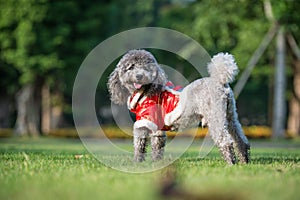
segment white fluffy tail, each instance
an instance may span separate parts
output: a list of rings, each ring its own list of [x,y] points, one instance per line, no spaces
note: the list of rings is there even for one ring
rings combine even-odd
[[[238,68],[235,62],[234,58],[231,54],[225,53],[219,53],[213,57],[211,61],[208,65],[208,72],[210,76],[211,77],[216,79],[222,84],[230,83],[234,81],[235,77],[238,73]]]

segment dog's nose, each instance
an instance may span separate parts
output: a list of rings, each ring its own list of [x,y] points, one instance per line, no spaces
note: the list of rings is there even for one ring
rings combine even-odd
[[[136,77],[137,80],[141,80],[143,77],[143,75],[141,74],[137,74]]]

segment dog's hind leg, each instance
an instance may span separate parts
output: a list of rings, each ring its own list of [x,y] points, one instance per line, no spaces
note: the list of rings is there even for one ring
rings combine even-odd
[[[236,160],[233,143],[234,142],[232,137],[229,133],[228,126],[228,121],[226,117],[227,111],[227,100],[228,94],[219,92],[220,93],[211,93],[219,96],[211,96],[214,97],[212,102],[211,100],[211,106],[210,104],[211,109],[208,118],[207,117],[208,122],[208,126],[209,132],[212,138],[219,149],[225,161],[230,165],[236,164]]]
[[[232,165],[236,163],[236,159],[234,149],[233,142],[229,134],[228,134],[221,136],[222,135],[215,136],[217,135],[212,134],[213,136],[212,137],[220,152],[225,161],[230,165]],[[211,134],[211,132],[209,133]]]
[[[220,125],[217,121],[214,122],[208,124],[209,129],[209,133],[211,136],[215,144],[218,148],[225,161],[230,165],[232,165],[236,163],[236,159],[234,149],[232,136],[228,133],[228,130],[226,124],[224,124]]]
[[[232,137],[229,133],[228,125],[228,121],[226,117],[227,112],[227,103],[226,98],[222,97],[224,98],[215,98],[214,104],[210,107],[212,107],[211,114],[209,115],[208,122],[209,132],[212,138],[219,149],[224,159],[228,164],[232,165],[236,163],[236,159],[234,149],[233,142],[234,142]]]
[[[152,159],[154,161],[162,160],[161,159],[163,158],[165,143],[166,145],[166,135],[164,131],[158,131],[149,137],[151,137]]]
[[[235,141],[238,157],[240,162],[245,164],[250,162],[250,145],[247,139],[243,133],[241,126],[236,124],[230,129],[234,131],[233,132],[232,135]]]
[[[228,103],[227,118],[228,122],[229,132],[233,138],[234,140],[239,160],[242,163],[248,163],[250,160],[250,144],[243,132],[242,127],[238,119],[238,115],[236,111],[235,101],[233,95],[232,95]]]
[[[234,140],[236,149],[237,150],[237,154],[240,162],[245,164],[246,163],[250,162],[250,145],[246,137],[243,132],[242,128],[239,122],[240,121],[234,120],[232,121],[230,121],[229,128],[230,133],[232,136]]]

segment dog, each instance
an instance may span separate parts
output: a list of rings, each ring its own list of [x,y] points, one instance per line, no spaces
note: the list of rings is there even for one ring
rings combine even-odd
[[[127,104],[129,110],[136,114],[136,121],[133,128],[134,148],[134,161],[141,162],[145,160],[146,149],[149,136],[150,138],[152,152],[151,156],[153,161],[157,161],[162,159],[166,142],[166,136],[165,131],[169,130],[173,131],[182,130],[199,124],[200,122],[208,126],[209,132],[215,144],[218,148],[224,159],[231,166],[239,161],[242,163],[248,163],[250,159],[250,145],[246,137],[243,132],[236,110],[236,105],[233,92],[229,85],[238,73],[238,68],[232,55],[225,53],[220,53],[214,56],[211,61],[207,66],[209,77],[202,78],[194,81],[182,89],[174,87],[172,83],[167,79],[167,75],[157,62],[155,58],[150,52],[141,49],[139,50],[131,50],[122,57],[114,70],[109,77],[108,84],[108,88],[112,102],[119,105]],[[238,161],[235,154],[235,149],[238,156]]]

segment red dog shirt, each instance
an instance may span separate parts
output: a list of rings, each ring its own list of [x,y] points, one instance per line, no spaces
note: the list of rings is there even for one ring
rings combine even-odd
[[[136,121],[135,126],[141,127],[144,126],[151,127],[152,130],[161,130],[166,131],[171,129],[171,127],[164,125],[164,116],[174,110],[177,105],[179,101],[179,92],[183,88],[180,86],[175,87],[171,82],[168,82],[164,90],[160,93],[155,95],[149,96],[143,96],[143,91],[136,92],[129,98],[128,103],[128,107],[131,112],[135,113],[136,117]]]

